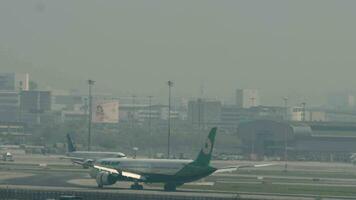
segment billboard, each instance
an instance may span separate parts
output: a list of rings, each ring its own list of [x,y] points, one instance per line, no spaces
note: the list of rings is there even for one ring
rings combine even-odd
[[[119,119],[119,102],[116,100],[95,100],[93,101],[92,114],[92,122],[95,123],[118,123]]]

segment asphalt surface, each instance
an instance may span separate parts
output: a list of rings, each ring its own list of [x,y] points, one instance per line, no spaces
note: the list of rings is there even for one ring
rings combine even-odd
[[[60,160],[58,156],[28,156],[17,157],[16,161],[11,163],[6,163],[0,162],[0,187],[5,186],[15,186],[29,188],[33,187],[44,188],[54,188],[68,190],[78,189],[82,190],[91,191],[95,190],[100,191],[151,194],[168,194],[162,191],[162,187],[148,185],[144,185],[145,191],[136,191],[128,189],[131,183],[120,182],[111,186],[107,186],[102,190],[98,190],[95,180],[90,178],[88,174],[88,170],[84,170],[79,167],[74,167],[70,162],[66,161]],[[354,179],[342,178],[325,178],[320,182],[314,183],[310,181],[311,177],[272,176],[264,176],[265,179],[290,179],[288,184],[297,185],[305,185],[304,181],[309,181],[307,184],[311,186],[323,185],[332,187],[335,186],[356,186],[356,182]],[[322,171],[335,172],[351,171],[355,170],[355,166],[344,164],[316,163],[296,162],[289,165],[289,170],[297,170],[314,171],[318,172]],[[232,184],[236,183],[255,184],[261,182],[250,178],[257,175],[227,174],[222,174],[213,178],[216,182]],[[226,196],[237,195],[232,192],[228,192],[223,194],[212,191],[203,190],[196,190],[181,188],[177,188],[177,192],[171,194],[201,196],[207,195],[211,196],[228,195]],[[239,161],[217,161],[212,164],[216,166],[231,166],[241,164]],[[272,194],[270,199],[294,199],[293,197],[280,196]],[[280,166],[268,167],[276,171],[281,170]],[[255,196],[257,200],[261,195],[248,194],[250,197]],[[277,181],[273,181],[274,184],[284,184],[286,183]],[[263,199],[267,199],[267,195],[262,195]],[[295,199],[309,199],[310,198],[306,198],[299,197]],[[211,180],[207,179],[205,183],[207,183]],[[51,165],[45,168],[44,165]]]
[[[39,186],[43,186],[62,187],[74,187],[72,186],[82,187],[80,186],[68,183],[68,180],[74,179],[78,179],[86,177],[87,175],[86,173],[70,172],[56,172],[48,171],[46,172],[34,172],[31,176],[27,177],[21,177],[8,179],[4,180],[0,180],[0,184],[5,185],[18,185]]]

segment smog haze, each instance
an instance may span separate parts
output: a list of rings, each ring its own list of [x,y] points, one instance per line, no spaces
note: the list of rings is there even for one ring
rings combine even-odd
[[[274,0],[266,1],[249,0],[243,1],[208,1],[204,0],[184,1],[153,0],[149,1],[93,1],[83,0],[41,1],[37,0],[19,1],[0,1],[0,63],[2,71],[28,72],[32,74],[42,87],[86,90],[86,79],[92,78],[97,81],[96,90],[103,92],[123,95],[128,94],[165,96],[167,92],[165,82],[172,79],[175,83],[174,96],[199,96],[199,88],[203,85],[208,96],[224,99],[233,98],[235,88],[256,88],[260,90],[265,104],[280,104],[283,96],[289,96],[299,102],[306,99],[313,105],[324,101],[324,96],[329,92],[344,90],[353,90],[356,81],[354,77],[356,60],[355,54],[356,50],[355,1],[331,1],[327,0],[299,1]]]

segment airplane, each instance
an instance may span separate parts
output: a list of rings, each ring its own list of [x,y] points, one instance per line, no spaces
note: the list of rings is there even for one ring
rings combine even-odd
[[[109,158],[97,160],[92,166],[91,176],[96,179],[96,182],[99,188],[103,188],[104,185],[112,185],[119,181],[126,181],[133,182],[131,189],[140,190],[144,187],[138,183],[164,183],[164,191],[175,191],[177,186],[181,186],[185,183],[195,181],[215,173],[224,172],[231,172],[243,167],[260,167],[273,165],[274,164],[251,165],[237,166],[222,168],[215,168],[210,165],[217,128],[215,127],[211,129],[203,147],[195,160],[156,159],[131,159]]]
[[[83,168],[88,168],[96,161],[94,160],[105,158],[126,158],[126,154],[119,152],[110,152],[90,151],[77,151],[74,143],[70,135],[68,134],[67,133],[67,138],[68,152],[66,153],[67,157],[62,157],[62,159],[70,159],[73,163],[78,164],[83,166]]]
[[[13,156],[11,153],[12,152],[6,152],[2,154],[2,160],[5,161],[14,161]]]

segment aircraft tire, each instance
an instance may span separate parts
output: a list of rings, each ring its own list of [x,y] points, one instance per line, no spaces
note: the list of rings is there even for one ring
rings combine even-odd
[[[164,191],[176,191],[176,185],[174,184],[170,184],[168,183],[164,185]]]
[[[132,184],[130,187],[131,189],[136,190],[143,190],[143,185],[137,184]]]

